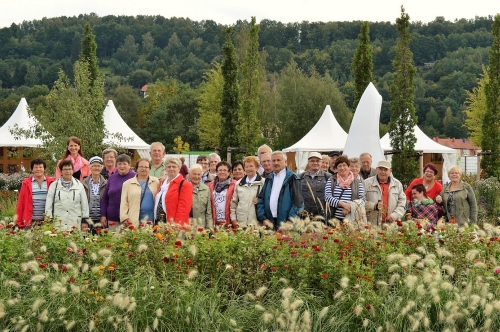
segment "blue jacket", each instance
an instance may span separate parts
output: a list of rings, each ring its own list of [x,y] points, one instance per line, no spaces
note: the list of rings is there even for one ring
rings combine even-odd
[[[293,217],[299,217],[298,211],[304,209],[304,203],[301,190],[301,182],[299,176],[286,167],[286,172],[285,177],[278,200],[278,212],[277,221],[275,222],[270,209],[270,202],[271,190],[273,185],[274,175],[274,171],[267,177],[258,199],[257,208],[257,216],[260,222],[267,219],[274,223],[275,228],[278,229],[281,223],[288,221]]]

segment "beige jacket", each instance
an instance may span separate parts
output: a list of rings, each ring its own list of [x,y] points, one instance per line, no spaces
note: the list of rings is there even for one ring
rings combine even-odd
[[[257,174],[256,180],[249,185],[248,184],[246,175],[236,183],[234,193],[232,197],[230,210],[231,214],[231,221],[237,221],[240,226],[247,226],[257,224],[256,206],[254,203],[254,198],[256,199],[263,187],[265,180],[258,174]]]
[[[123,183],[121,198],[120,209],[120,221],[122,222],[128,219],[133,223],[134,227],[138,227],[139,225],[140,206],[141,194],[141,186],[138,181],[136,176],[128,180]],[[158,191],[160,186],[158,178],[150,176],[149,178],[148,187],[151,191],[153,195],[153,201]],[[151,216],[151,220],[153,220],[153,216]]]
[[[213,224],[211,202],[209,188],[206,184],[200,182],[197,192],[196,188],[193,184],[194,189],[193,192],[193,198],[192,217],[196,220],[197,224],[206,229],[213,229]]]
[[[364,180],[364,186],[365,192],[367,220],[373,224],[379,223],[380,211],[374,210],[379,200],[382,200],[382,192],[376,175]],[[388,213],[390,215],[396,220],[402,218],[405,213],[406,207],[406,196],[404,192],[403,187],[400,181],[396,179],[391,175],[389,178],[389,190]]]

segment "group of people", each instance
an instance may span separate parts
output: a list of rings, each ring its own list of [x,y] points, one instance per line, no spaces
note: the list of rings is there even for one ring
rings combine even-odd
[[[433,164],[426,164],[423,178],[415,179],[404,192],[402,183],[391,175],[391,162],[382,160],[373,169],[371,155],[366,153],[351,159],[335,150],[326,156],[314,151],[309,154],[306,171],[299,175],[288,168],[286,154],[280,151],[273,151],[266,145],[259,147],[257,154],[229,164],[216,153],[198,156],[197,163],[188,168],[180,158],[167,156],[163,144],[159,142],[151,143],[150,158],[138,159],[133,168],[130,156],[110,148],[88,160],[84,158],[81,141],[76,137],[69,137],[63,158],[57,162],[56,179],[45,174],[47,164],[41,159],[34,159],[31,163],[32,175],[23,181],[18,201],[16,223],[19,228],[30,228],[38,222],[53,218],[56,227],[63,230],[78,229],[95,231],[94,224],[114,231],[124,227],[135,228],[141,225],[165,222],[187,229],[194,223],[204,228],[227,227],[235,228],[262,225],[271,229],[278,229],[283,222],[293,224],[293,220],[306,214],[312,217],[320,216],[326,222],[332,218],[344,221],[378,224],[397,221],[407,214],[415,219],[426,219],[435,224],[441,216],[460,225],[477,221],[477,211],[474,193],[470,185],[461,181],[461,169],[455,165],[448,171],[451,182],[443,187],[436,179],[437,169]]]

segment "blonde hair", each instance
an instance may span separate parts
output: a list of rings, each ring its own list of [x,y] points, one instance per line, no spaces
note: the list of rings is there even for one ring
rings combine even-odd
[[[168,163],[173,163],[175,164],[180,168],[182,165],[181,161],[176,157],[167,157],[164,162],[164,167],[166,168]]]
[[[460,176],[460,178],[463,174],[463,172],[460,166],[456,165],[452,166],[448,169],[448,174],[454,171],[458,172]]]

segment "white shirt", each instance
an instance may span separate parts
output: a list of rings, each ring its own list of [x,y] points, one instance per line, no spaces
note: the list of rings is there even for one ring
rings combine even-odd
[[[163,211],[167,212],[166,207],[164,196],[167,193],[170,183],[174,180],[179,176],[180,176],[180,172],[175,178],[169,181],[167,176],[165,179],[161,187],[160,188],[160,192],[155,196],[154,213],[155,214],[154,218],[156,219],[156,216],[157,206],[160,202],[162,205]],[[162,199],[161,203],[160,199]]]
[[[249,179],[247,175],[247,177],[246,181],[248,185],[249,185],[255,181],[257,176],[257,172],[253,177],[254,178]]]
[[[280,192],[286,175],[286,167],[278,173],[274,173],[273,185],[272,186],[270,198],[270,208],[273,218],[277,218],[278,216],[278,201]]]

